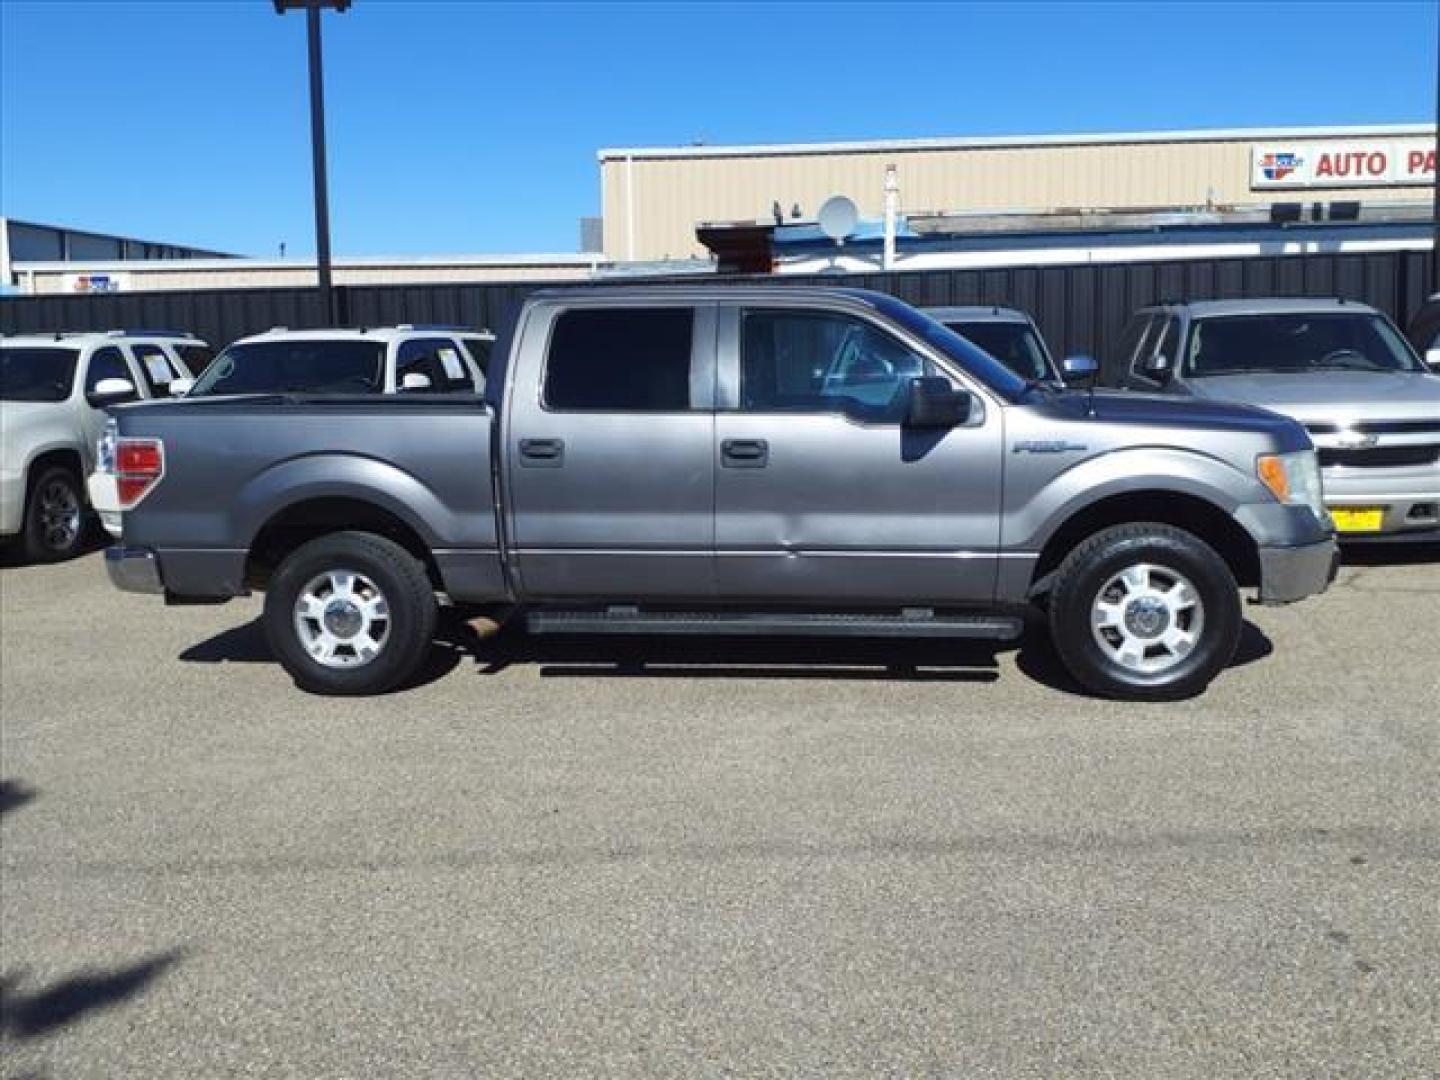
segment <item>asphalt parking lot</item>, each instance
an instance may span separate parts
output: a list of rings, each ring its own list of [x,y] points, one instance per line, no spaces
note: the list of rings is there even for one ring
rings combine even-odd
[[[421,685],[381,700],[328,700],[300,695],[265,654],[256,601],[181,610],[111,590],[95,555],[63,566],[0,569],[0,792],[3,1074],[7,1077],[917,1076],[1356,1077],[1437,1075],[1440,1038],[1440,561],[1366,556],[1322,598],[1288,609],[1252,609],[1239,663],[1198,700],[1176,705],[1120,705],[1079,697],[1038,639],[999,653],[949,645],[594,642],[439,647]]]

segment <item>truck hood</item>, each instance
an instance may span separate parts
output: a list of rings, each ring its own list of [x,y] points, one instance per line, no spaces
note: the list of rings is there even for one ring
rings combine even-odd
[[[1093,396],[1093,417],[1089,412],[1087,392],[1071,390],[1053,399],[1056,407],[1072,418],[1084,418],[1101,422],[1156,427],[1186,428],[1199,430],[1286,433],[1296,428],[1293,421],[1262,408],[1224,400],[1204,400],[1176,395],[1097,390]]]
[[[1270,409],[1306,422],[1405,419],[1440,419],[1440,377],[1428,374],[1397,372],[1330,371],[1313,373],[1260,373],[1194,378],[1186,384],[1193,394],[1205,400],[1240,402]]]

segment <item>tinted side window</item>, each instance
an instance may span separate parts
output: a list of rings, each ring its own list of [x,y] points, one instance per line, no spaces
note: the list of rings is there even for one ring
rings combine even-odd
[[[107,345],[92,354],[87,371],[85,390],[88,393],[93,391],[102,379],[117,378],[133,381],[133,376],[119,348]]]
[[[170,382],[178,376],[173,369],[170,359],[159,346],[152,344],[132,344],[130,348],[152,397],[167,396]]]
[[[209,346],[194,344],[182,344],[175,346],[177,352],[192,376],[197,378],[207,368],[214,358],[214,352]]]
[[[489,339],[470,337],[460,339],[482,374],[488,373],[490,358],[494,342]]]
[[[886,332],[862,320],[837,313],[776,310],[747,310],[742,314],[740,398],[743,411],[836,412],[873,422],[897,422],[903,418],[910,382],[914,377],[936,373],[926,360]]]
[[[1172,366],[1176,363],[1179,344],[1179,320],[1173,316],[1164,320],[1162,325],[1162,317],[1157,316],[1154,326],[1131,363],[1130,372],[1132,378],[1141,380],[1152,386],[1156,384],[1155,378],[1144,370],[1145,363],[1152,357],[1158,354],[1163,354],[1168,358]]]
[[[1104,382],[1113,385],[1118,385],[1129,370],[1139,348],[1153,320],[1153,316],[1146,314],[1139,314],[1132,317],[1126,325],[1114,350],[1107,363]]]
[[[546,365],[543,398],[546,408],[557,411],[676,412],[690,410],[690,381],[693,311],[689,308],[574,310],[561,313],[554,322]]]

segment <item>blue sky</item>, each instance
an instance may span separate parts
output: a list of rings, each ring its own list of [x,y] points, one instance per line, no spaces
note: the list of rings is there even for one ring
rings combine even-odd
[[[646,4],[512,5],[410,0],[355,0],[350,12],[325,19],[333,247],[339,255],[575,250],[580,216],[599,213],[597,148],[615,146],[1187,128],[1428,121],[1435,110],[1437,3],[1279,4]],[[275,15],[268,0],[173,0],[169,2],[0,0],[0,214],[260,255],[314,254],[303,15]]]

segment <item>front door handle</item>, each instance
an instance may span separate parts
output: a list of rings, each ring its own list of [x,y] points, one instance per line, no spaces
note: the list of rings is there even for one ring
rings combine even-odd
[[[722,466],[734,468],[765,468],[768,463],[768,441],[761,439],[726,439],[721,442]]]
[[[519,441],[520,458],[522,466],[558,468],[562,466],[564,457],[564,440],[556,438],[526,438]]]

